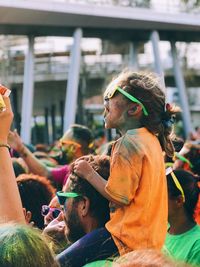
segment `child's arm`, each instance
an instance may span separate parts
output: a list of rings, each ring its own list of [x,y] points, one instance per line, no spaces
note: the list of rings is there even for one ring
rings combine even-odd
[[[43,176],[47,177],[51,179],[52,178],[51,173],[51,168],[49,168],[42,164],[40,160],[38,160],[35,156],[23,143],[21,138],[16,131],[10,131],[10,132],[8,136],[8,142],[11,147],[12,148],[18,152],[23,159],[27,165],[30,171],[30,172]]]
[[[10,156],[8,148],[6,147],[8,134],[10,129],[10,126],[12,121],[13,115],[10,104],[10,101],[8,97],[3,97],[4,101],[6,105],[6,110],[0,113],[0,126],[1,124],[0,131],[0,170],[0,222],[5,223],[5,222],[14,221],[20,223],[25,223],[25,220],[22,208],[22,206],[18,190]]]
[[[73,165],[73,170],[79,177],[83,178],[89,182],[97,191],[107,199],[119,205],[124,205],[114,199],[105,191],[105,187],[107,183],[107,181],[100,176],[90,165],[86,160],[81,160],[82,159],[75,161],[75,163]]]

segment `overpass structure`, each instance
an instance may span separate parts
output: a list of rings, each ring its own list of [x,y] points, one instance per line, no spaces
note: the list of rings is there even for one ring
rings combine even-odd
[[[176,42],[200,42],[200,15],[196,14],[176,13],[159,12],[151,9],[143,8],[100,5],[73,3],[66,1],[46,0],[42,1],[34,0],[30,1],[26,0],[20,0],[10,1],[0,0],[0,34],[25,35],[28,37],[28,47],[25,60],[23,88],[21,136],[25,142],[30,143],[31,120],[33,103],[34,87],[34,39],[38,36],[73,36],[74,40],[70,55],[70,61],[66,91],[64,123],[64,131],[75,121],[77,101],[81,56],[81,49],[80,42],[83,37],[94,37],[115,42],[128,41],[132,43],[149,40],[152,42],[154,59],[155,71],[162,77],[164,82],[164,73],[161,61],[159,43],[160,40],[166,40],[170,42],[172,54],[174,74],[176,86],[179,90],[180,100],[184,114],[183,119],[183,123],[186,137],[192,130],[191,117],[188,103],[184,78],[177,53]],[[130,53],[134,62],[136,55],[133,48]]]

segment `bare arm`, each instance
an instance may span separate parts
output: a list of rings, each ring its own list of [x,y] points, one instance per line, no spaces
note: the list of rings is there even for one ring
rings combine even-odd
[[[121,206],[123,204],[119,202],[114,199],[106,192],[105,187],[107,183],[107,181],[98,174],[90,165],[87,161],[83,160],[78,160],[74,163],[73,167],[73,171],[80,177],[83,178],[89,182],[100,194],[110,201],[114,202],[116,204]]]
[[[51,175],[51,169],[42,164],[34,155],[23,143],[20,137],[16,131],[12,132],[10,131],[8,138],[8,142],[10,146],[18,152],[23,159],[27,165],[30,171],[31,172],[32,172],[41,176],[46,176],[44,177],[52,178]]]
[[[0,151],[0,221],[4,223],[5,222],[13,221],[21,223],[25,223],[25,219],[24,216],[20,197],[17,186],[16,181],[9,152],[7,147],[3,146],[3,144],[7,144],[7,139],[10,127],[12,121],[13,115],[10,104],[10,99],[4,96],[4,100],[6,105],[6,111],[0,113],[0,144],[1,142]]]

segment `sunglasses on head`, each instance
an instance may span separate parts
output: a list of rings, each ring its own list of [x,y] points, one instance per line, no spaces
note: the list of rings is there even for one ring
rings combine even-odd
[[[180,192],[183,199],[183,202],[185,202],[185,195],[182,187],[178,179],[173,171],[174,170],[170,167],[166,169],[166,176],[170,174],[177,188]]]
[[[56,194],[58,198],[58,200],[60,204],[61,205],[63,206],[68,198],[74,198],[82,196],[83,195],[73,192],[66,192],[58,191]]]
[[[107,99],[111,99],[114,95],[116,91],[120,92],[122,94],[130,100],[135,103],[139,104],[142,108],[143,112],[145,116],[148,116],[148,113],[145,107],[142,102],[127,92],[123,90],[123,89],[118,86],[114,87],[108,87],[104,94],[104,98],[105,100]]]
[[[54,219],[57,218],[61,211],[61,209],[56,208],[52,208],[46,205],[43,205],[41,211],[42,216],[46,216],[50,211],[52,215],[52,216]]]

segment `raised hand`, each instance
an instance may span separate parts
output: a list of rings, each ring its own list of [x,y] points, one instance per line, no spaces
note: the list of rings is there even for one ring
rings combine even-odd
[[[10,99],[7,97],[2,96],[4,101],[6,105],[6,110],[1,112],[0,113],[0,142],[3,143],[7,144],[8,135],[10,130],[10,128],[13,118],[13,114],[10,102]]]
[[[73,165],[73,169],[74,173],[78,175],[78,176],[87,180],[88,182],[92,176],[95,172],[93,168],[91,166],[86,160],[79,159],[75,161]]]
[[[8,143],[11,147],[12,148],[17,151],[19,152],[23,146],[23,143],[21,137],[18,135],[17,130],[13,130],[15,131],[10,131],[8,137]]]

